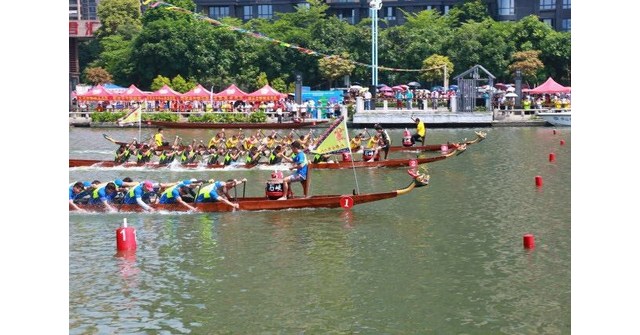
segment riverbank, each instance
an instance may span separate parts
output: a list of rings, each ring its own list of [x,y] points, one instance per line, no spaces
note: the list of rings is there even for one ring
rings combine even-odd
[[[382,110],[380,111],[366,111],[354,114],[352,121],[348,122],[349,128],[369,128],[379,124],[386,128],[402,128],[415,126],[411,118],[420,118],[428,128],[445,128],[510,127],[553,126],[535,115],[533,110],[515,110],[511,111],[497,110],[493,112],[455,113],[444,111],[427,112],[419,110]],[[113,122],[91,122],[91,118],[78,115],[69,116],[69,125],[75,127],[110,128],[137,128],[137,125],[121,126]],[[156,126],[144,123],[140,127],[147,128],[155,128]],[[314,126],[319,128],[326,127],[331,123],[325,123]],[[307,119],[307,121],[319,121],[324,119]],[[229,124],[230,129],[234,124]]]

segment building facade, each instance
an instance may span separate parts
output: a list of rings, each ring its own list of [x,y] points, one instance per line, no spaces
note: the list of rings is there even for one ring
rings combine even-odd
[[[69,103],[71,107],[71,95],[76,86],[80,81],[80,73],[78,51],[78,45],[79,41],[86,39],[94,38],[95,31],[100,27],[100,23],[97,17],[97,7],[100,0],[69,0]]]
[[[532,14],[539,16],[541,20],[558,31],[570,31],[571,23],[571,0],[488,0],[487,2],[490,15],[497,21],[516,21]],[[247,21],[256,18],[273,19],[276,12],[293,12],[297,6],[309,6],[304,0],[196,0],[197,11],[215,19],[230,17],[238,18]],[[406,20],[400,9],[410,13],[433,9],[445,14],[456,4],[463,2],[465,0],[403,0],[391,1],[383,0],[383,6],[377,16],[383,21],[381,25],[387,24],[391,26],[404,24]],[[336,16],[352,24],[356,24],[362,20],[369,17],[369,0],[325,0],[329,8],[328,13]]]

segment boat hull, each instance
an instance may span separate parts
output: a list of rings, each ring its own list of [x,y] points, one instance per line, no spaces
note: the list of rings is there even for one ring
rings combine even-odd
[[[571,112],[548,112],[544,113],[537,113],[537,115],[544,119],[547,122],[555,126],[571,126]]]

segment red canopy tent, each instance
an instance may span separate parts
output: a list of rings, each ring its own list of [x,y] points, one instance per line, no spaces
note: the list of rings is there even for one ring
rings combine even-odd
[[[147,96],[147,99],[165,101],[169,100],[172,101],[179,100],[181,96],[181,94],[175,91],[165,84],[163,87],[156,91],[151,93]]]
[[[549,77],[546,82],[530,90],[523,90],[523,92],[527,92],[530,94],[543,94],[564,93],[571,93],[571,87],[566,87],[561,85],[556,82],[550,77]]]
[[[136,101],[148,99],[149,95],[149,93],[142,91],[133,84],[127,89],[127,90],[118,96],[118,99],[125,101]]]
[[[181,100],[188,101],[192,101],[196,100],[201,101],[207,101],[211,99],[211,92],[207,90],[199,84],[196,87],[189,91],[181,95]]]
[[[278,100],[287,96],[286,94],[283,94],[275,90],[267,84],[260,89],[254,92],[249,94],[247,100],[252,101],[265,101]]]
[[[108,101],[112,100],[117,99],[118,95],[111,92],[107,90],[101,85],[97,85],[84,94],[78,94],[76,98],[80,101]]]
[[[249,95],[245,92],[241,90],[233,84],[226,89],[216,94],[214,94],[214,100],[217,101],[245,100],[247,97]]]

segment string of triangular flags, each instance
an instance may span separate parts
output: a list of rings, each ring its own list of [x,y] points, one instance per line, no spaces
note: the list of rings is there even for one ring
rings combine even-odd
[[[266,36],[258,32],[251,31],[241,28],[225,24],[219,21],[214,19],[165,2],[160,1],[156,1],[149,5],[152,1],[153,0],[147,0],[142,4],[150,6],[148,8],[155,8],[159,6],[171,10],[182,12],[187,14],[191,14],[198,18],[203,20],[215,26],[221,27],[259,39],[270,42],[279,46],[293,49],[305,54],[322,57],[328,57],[336,55],[329,55],[305,48]],[[381,70],[397,72],[421,72],[425,70],[421,69],[406,69],[378,66],[377,69]],[[373,65],[346,59],[346,61],[358,66],[362,66],[372,68]]]

